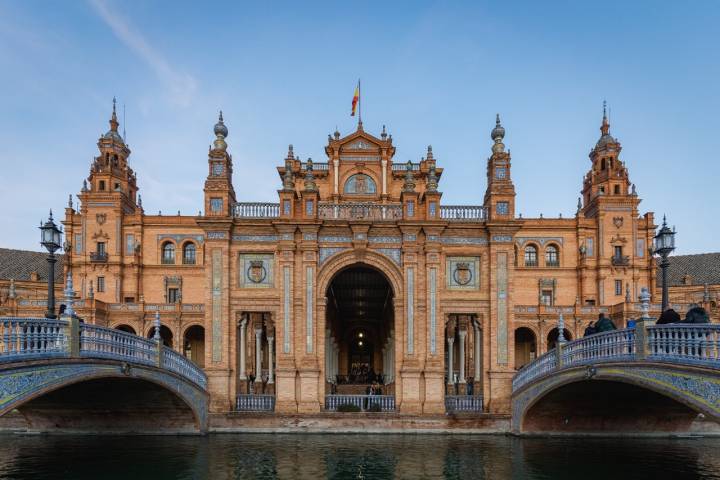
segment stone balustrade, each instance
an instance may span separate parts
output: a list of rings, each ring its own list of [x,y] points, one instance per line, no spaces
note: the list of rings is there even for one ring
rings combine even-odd
[[[483,396],[459,395],[445,395],[445,407],[447,413],[464,412],[483,412]]]
[[[356,406],[362,411],[366,411],[371,410],[374,404],[379,405],[382,412],[395,410],[395,399],[394,395],[325,395],[325,411],[337,411],[338,407],[348,404]]]
[[[393,163],[391,168],[392,172],[405,172],[407,169],[407,163]],[[419,172],[420,170],[420,163],[411,163],[411,171],[415,172]]]
[[[597,363],[647,361],[683,364],[699,364],[720,369],[720,324],[673,324],[644,326],[640,321],[636,327],[618,330],[591,335],[574,341],[559,344],[559,347],[548,352],[520,369],[514,377],[512,383],[513,392],[538,379],[550,375],[559,370]]]
[[[401,204],[379,204],[355,202],[357,203],[318,203],[318,215],[320,219],[364,220],[401,220],[403,215]]]
[[[239,202],[232,205],[233,216],[236,218],[278,218],[280,211],[279,203],[257,202]]]
[[[275,395],[259,394],[238,394],[236,401],[236,411],[251,412],[265,411],[270,412],[274,411],[275,405]]]
[[[0,363],[7,363],[39,358],[92,358],[107,359],[152,366],[168,370],[194,383],[203,389],[207,389],[207,378],[204,372],[190,360],[167,347],[159,345],[156,341],[113,329],[85,323],[79,323],[77,319],[67,320],[53,320],[42,318],[26,318],[4,317],[0,319]]]
[[[440,205],[440,218],[444,220],[453,221],[483,221],[487,219],[487,209],[483,206],[473,206],[461,205],[457,206],[447,205]]]

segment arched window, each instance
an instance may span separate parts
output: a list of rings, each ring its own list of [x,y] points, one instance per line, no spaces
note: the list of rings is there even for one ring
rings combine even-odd
[[[191,242],[187,242],[183,248],[183,264],[190,265],[194,265],[196,262],[196,248],[195,244]]]
[[[621,193],[620,190],[620,185],[615,185],[614,188],[614,194],[619,195]]]
[[[606,162],[605,158],[602,158],[601,161],[601,170],[605,170],[606,168]]]
[[[377,190],[374,180],[369,176],[365,174],[355,174],[348,178],[349,179],[345,182],[344,191],[345,194],[355,194],[360,195],[375,194]]]
[[[554,245],[550,245],[546,248],[545,255],[545,260],[546,266],[551,267],[559,267],[559,255],[558,248]]]
[[[525,247],[524,256],[524,263],[526,267],[534,267],[538,266],[538,253],[537,248],[533,245],[529,245]]]
[[[170,242],[166,242],[162,247],[162,264],[175,264],[175,245]]]

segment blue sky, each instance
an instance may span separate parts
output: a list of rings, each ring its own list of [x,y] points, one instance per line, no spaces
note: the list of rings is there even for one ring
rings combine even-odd
[[[0,163],[2,167],[3,247],[39,249],[37,225],[50,208],[62,213],[69,193],[77,194],[89,169],[99,135],[107,130],[112,96],[127,108],[127,137],[146,212],[195,214],[201,207],[207,155],[218,108],[222,108],[230,133],[227,141],[235,163],[235,187],[239,200],[275,201],[280,182],[275,171],[292,142],[299,155],[323,162],[326,138],[337,126],[344,135],[354,129],[355,120],[348,115],[356,78],[363,78],[363,119],[366,130],[377,134],[385,123],[397,146],[396,161],[419,160],[430,143],[444,173],[440,186],[445,204],[481,204],[486,184],[485,171],[495,113],[500,112],[512,158],[518,210],[524,216],[573,216],[583,177],[590,165],[587,154],[599,137],[603,98],[610,106],[611,133],[623,143],[623,157],[642,200],[641,211],[654,211],[677,226],[678,253],[719,252],[720,225],[717,221],[720,137],[720,105],[719,2],[511,2],[211,2],[109,1],[43,2],[30,0],[0,2]]]

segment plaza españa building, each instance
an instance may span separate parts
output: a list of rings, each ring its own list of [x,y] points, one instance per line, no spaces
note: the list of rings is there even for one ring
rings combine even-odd
[[[414,414],[438,414],[452,408],[506,414],[510,412],[511,381],[516,369],[552,348],[558,336],[558,315],[564,315],[565,339],[576,339],[599,313],[606,313],[620,327],[640,313],[638,297],[643,287],[656,292],[656,265],[650,250],[656,226],[652,213],[639,212],[640,201],[605,114],[602,119],[600,137],[592,148],[575,215],[569,218],[524,218],[516,214],[512,162],[499,115],[488,139],[486,191],[476,205],[446,205],[442,199],[442,154],[429,148],[418,162],[394,162],[394,139],[383,126],[378,136],[367,132],[360,120],[354,132],[329,134],[322,163],[297,157],[291,145],[278,171],[277,200],[271,203],[242,202],[235,194],[232,174],[250,159],[233,160],[227,141],[230,133],[220,113],[208,155],[203,204],[197,216],[147,214],[142,206],[137,177],[113,107],[109,130],[97,140],[98,150],[75,206],[70,200],[63,222],[67,240],[63,268],[72,272],[78,293],[74,308],[85,321],[152,337],[155,314],[160,312],[162,341],[202,366],[207,374],[211,412],[262,409],[283,413],[308,413],[335,409],[366,393],[373,382],[381,409]]]

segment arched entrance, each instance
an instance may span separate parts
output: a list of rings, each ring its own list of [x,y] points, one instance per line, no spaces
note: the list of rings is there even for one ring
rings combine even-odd
[[[171,330],[165,325],[161,325],[160,330],[160,334],[163,345],[173,349],[173,335]],[[150,330],[148,334],[148,338],[154,338],[155,330],[154,325]]]
[[[183,346],[183,354],[199,366],[204,368],[205,364],[205,329],[199,325],[193,325],[185,331]]]
[[[521,327],[516,329],[514,334],[515,346],[515,368],[518,369],[534,360],[537,355],[537,345],[535,333],[530,329],[526,327]]]
[[[384,274],[375,268],[365,264],[354,264],[338,272],[330,282],[327,290],[325,346],[326,395],[366,395],[372,387],[375,395],[392,395],[394,391],[395,336],[394,319],[393,288]]]
[[[115,327],[114,328],[116,329],[127,333],[136,334],[136,333],[135,329],[131,326],[126,324],[122,324]]]
[[[547,341],[547,350],[549,351],[555,348],[558,339],[559,333],[557,326],[551,330],[548,334]],[[570,331],[567,328],[563,329],[564,337],[566,341],[570,341],[573,339]]]

